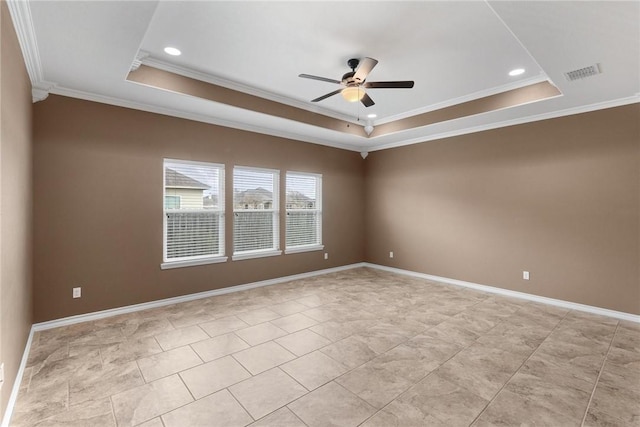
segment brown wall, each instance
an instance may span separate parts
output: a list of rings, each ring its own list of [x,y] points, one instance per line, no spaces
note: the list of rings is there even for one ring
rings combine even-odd
[[[17,39],[6,3],[2,1],[0,5],[0,32],[1,36],[0,71],[0,249],[0,361],[5,363],[5,383],[2,389],[0,401],[0,419],[5,411],[28,337],[32,321],[31,256],[31,231],[32,215],[31,156],[32,152],[31,131],[32,124],[31,107],[31,87]]]
[[[38,322],[90,312],[354,263],[363,261],[364,162],[358,153],[278,138],[159,115],[51,95],[47,100],[34,105],[34,233],[34,318]],[[163,229],[163,158],[170,158],[225,163],[228,178],[234,165],[280,169],[282,182],[286,170],[315,172],[323,174],[323,241],[330,260],[324,260],[322,251],[240,261],[167,270],[161,270]],[[227,203],[227,255],[232,252],[231,213],[232,204]],[[82,286],[82,299],[71,299],[73,286]],[[227,178],[227,194],[231,191],[231,180]]]
[[[366,161],[366,258],[369,262],[632,313],[640,315],[640,103],[627,106],[505,128],[371,153]],[[531,281],[522,280],[522,270],[530,271]],[[394,259],[389,259],[389,251],[394,251]]]

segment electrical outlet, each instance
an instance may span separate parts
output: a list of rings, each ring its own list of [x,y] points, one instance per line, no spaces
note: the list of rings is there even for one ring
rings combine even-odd
[[[0,389],[1,391],[3,384],[4,386],[4,363],[3,363],[1,364],[0,365]]]
[[[528,280],[530,279],[530,275],[528,271],[523,271],[523,280]]]
[[[395,252],[391,251],[389,253],[389,258],[394,258],[394,253]]]
[[[72,293],[73,298],[81,298],[81,287],[74,287],[73,290],[73,295]]]
[[[324,253],[324,259],[327,260],[328,260],[329,256],[329,255],[328,253]]]

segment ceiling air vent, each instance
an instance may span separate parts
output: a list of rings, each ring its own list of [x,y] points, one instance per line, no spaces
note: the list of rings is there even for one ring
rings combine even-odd
[[[564,73],[567,80],[569,81],[573,81],[593,76],[601,73],[600,64],[596,63],[596,64],[592,65],[579,69],[571,71]]]

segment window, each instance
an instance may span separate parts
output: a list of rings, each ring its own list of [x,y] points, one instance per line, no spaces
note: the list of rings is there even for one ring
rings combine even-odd
[[[164,164],[164,257],[162,269],[226,261],[224,253],[224,166],[216,164],[165,159]]]
[[[233,175],[234,227],[233,231],[234,243],[234,260],[276,255],[280,255],[279,244],[279,200],[278,196],[279,184],[279,172],[274,170],[240,167],[235,167]]]
[[[167,195],[165,197],[165,209],[180,209],[181,203],[181,196]]]
[[[287,172],[286,178],[286,253],[291,253],[323,249],[322,242],[322,208],[321,204],[322,188],[322,175],[291,172]]]

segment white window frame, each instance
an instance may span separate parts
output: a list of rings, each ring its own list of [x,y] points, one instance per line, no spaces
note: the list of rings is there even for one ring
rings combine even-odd
[[[163,196],[162,201],[163,223],[163,261],[160,266],[162,270],[169,269],[210,264],[226,262],[228,258],[225,254],[225,225],[226,221],[225,214],[225,165],[221,164],[206,162],[181,160],[165,158],[162,165],[163,174],[162,179]],[[219,224],[219,234],[221,253],[214,255],[204,255],[180,258],[167,259],[167,209],[165,209],[166,185],[166,163],[174,163],[197,166],[215,168],[219,169],[218,190],[219,198],[223,206],[215,211],[219,212],[220,219]],[[200,212],[200,210],[190,210],[180,209],[181,212]]]
[[[233,170],[233,184],[232,188],[234,188],[233,213],[234,217],[232,226],[233,228],[232,233],[234,244],[232,260],[237,261],[265,257],[278,256],[282,254],[282,250],[280,250],[280,199],[279,195],[280,191],[280,171],[276,169],[272,169],[234,165]],[[235,209],[235,174],[236,170],[251,171],[273,174],[273,198],[272,209],[265,209],[260,211],[265,212],[271,212],[273,216],[273,248],[252,250],[237,252],[235,246],[235,216],[237,212],[255,211],[252,209]]]
[[[286,171],[285,176],[285,217],[291,211],[304,211],[308,212],[312,210],[308,209],[302,210],[286,209],[286,194],[288,191],[286,184],[288,175],[310,176],[316,178],[316,209],[313,210],[318,212],[319,218],[317,231],[319,239],[318,243],[308,245],[286,246],[286,236],[288,231],[286,228],[286,219],[285,222],[285,254],[290,254],[314,251],[320,251],[324,249],[322,236],[323,224],[323,219],[322,200],[323,196],[322,191],[322,174],[294,171]]]

